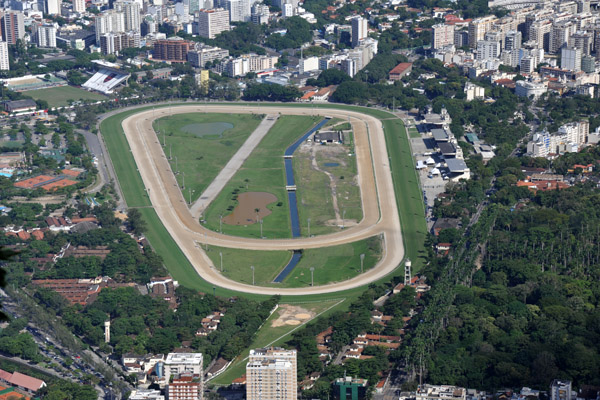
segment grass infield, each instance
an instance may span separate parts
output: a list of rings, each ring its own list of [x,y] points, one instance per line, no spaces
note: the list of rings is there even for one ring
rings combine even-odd
[[[92,100],[96,101],[101,100],[107,100],[109,97],[96,93],[90,92],[86,90],[70,86],[61,86],[59,87],[48,88],[21,92],[25,95],[31,97],[36,100],[44,100],[48,102],[49,107],[60,107],[68,105],[68,100],[78,101],[85,100]]]

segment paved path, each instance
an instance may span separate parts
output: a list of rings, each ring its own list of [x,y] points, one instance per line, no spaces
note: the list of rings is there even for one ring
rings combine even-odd
[[[227,183],[241,167],[245,161],[256,147],[277,121],[278,115],[275,114],[271,115],[267,115],[230,160],[195,202],[191,208],[191,213],[195,218],[199,218],[204,211],[222,190]]]
[[[143,111],[123,120],[124,131],[155,210],[167,230],[200,276],[211,284],[237,291],[269,295],[275,294],[298,295],[328,293],[356,288],[377,280],[391,273],[402,261],[404,254],[402,235],[382,124],[377,118],[354,111],[323,108],[316,110],[271,106],[209,105],[183,105],[174,107],[171,113],[210,112],[233,113],[258,113],[275,114],[280,112],[293,115],[311,115],[315,113],[350,120],[354,130],[358,171],[358,181],[361,191],[363,218],[357,225],[336,233],[308,238],[284,239],[257,239],[229,236],[206,229],[193,217],[188,208],[160,144],[152,127],[152,120],[166,114],[166,110]],[[353,242],[371,237],[377,235],[383,236],[383,254],[378,264],[365,273],[345,281],[318,286],[302,288],[261,287],[233,281],[220,274],[199,244],[204,243],[216,246],[253,250],[287,250],[329,247]]]

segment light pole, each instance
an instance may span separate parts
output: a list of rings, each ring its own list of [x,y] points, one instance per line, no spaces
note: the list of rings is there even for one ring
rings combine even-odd
[[[172,144],[170,144],[169,159],[170,160],[172,160]]]
[[[182,179],[183,177],[182,184],[182,189],[185,189],[185,172],[182,172]]]
[[[308,237],[310,237],[310,225],[311,219],[309,218],[307,218],[308,232]]]
[[[221,272],[223,272],[223,257],[222,252],[219,252],[220,258],[220,262]]]
[[[361,255],[360,253],[361,269],[361,275],[363,272],[363,268],[365,255],[363,252]]]
[[[263,219],[260,219],[260,237],[262,240],[263,236]]]
[[[189,189],[189,203],[191,206],[192,202],[192,193],[195,193],[195,190],[192,190],[190,186],[188,189]]]
[[[315,286],[314,285],[314,267],[312,267],[310,268],[311,276],[311,287]]]
[[[222,235],[222,217],[224,216],[220,215],[220,232]]]
[[[342,229],[344,229],[345,225],[345,214],[346,210],[344,209],[342,213]]]
[[[252,284],[254,287],[255,283],[255,267],[253,266],[250,267],[252,271]]]
[[[177,156],[175,156],[176,166],[175,170],[176,170],[175,174],[178,174],[179,173],[178,166],[178,160]]]

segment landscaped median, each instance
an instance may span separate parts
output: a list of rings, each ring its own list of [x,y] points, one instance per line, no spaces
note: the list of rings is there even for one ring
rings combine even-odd
[[[103,121],[100,127],[119,179],[125,200],[130,207],[141,207],[141,211],[148,224],[147,236],[155,251],[162,256],[169,271],[181,284],[207,292],[213,292],[213,286],[200,277],[173,240],[152,208],[140,176],[138,172],[121,125],[124,118],[141,111],[153,108],[146,107],[127,111],[110,117]],[[385,132],[397,202],[402,224],[403,238],[407,256],[413,260],[413,265],[418,268],[425,235],[425,222],[417,176],[414,172],[412,156],[402,122],[391,114],[383,111],[350,106],[324,105],[325,108],[346,109],[372,115],[382,120]],[[348,291],[319,295],[301,296],[301,298],[325,299],[329,298],[354,297],[362,292],[364,288],[356,288]],[[214,287],[216,294],[225,296],[232,295],[254,297],[258,297],[262,295],[252,295]],[[303,105],[295,105],[281,104],[283,114],[286,107],[307,107]],[[300,296],[285,296],[288,302]]]

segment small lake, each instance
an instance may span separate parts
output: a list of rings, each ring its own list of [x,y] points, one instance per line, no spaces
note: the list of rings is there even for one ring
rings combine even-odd
[[[223,218],[223,222],[230,225],[250,225],[255,223],[259,220],[271,214],[271,211],[266,206],[278,200],[277,197],[271,193],[265,192],[245,192],[238,195],[238,204],[231,213]],[[255,212],[257,208],[259,212]]]
[[[189,124],[182,127],[181,130],[186,133],[192,134],[198,137],[206,137],[210,139],[212,135],[212,137],[217,138],[221,138],[223,133],[228,130],[232,129],[234,126],[233,124],[225,122],[214,122],[210,123],[199,123]]]

